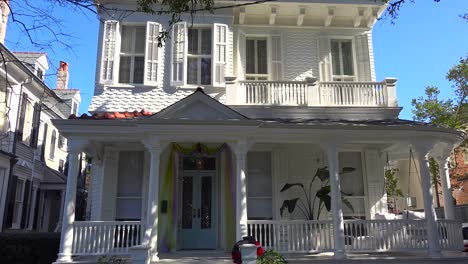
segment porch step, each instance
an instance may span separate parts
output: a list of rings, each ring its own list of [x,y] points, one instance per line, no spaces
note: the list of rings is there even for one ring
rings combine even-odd
[[[216,264],[223,264],[232,263],[231,254],[223,251],[209,251],[187,250],[179,251],[175,253],[159,253],[159,261],[153,263],[174,263],[195,264],[203,263]]]

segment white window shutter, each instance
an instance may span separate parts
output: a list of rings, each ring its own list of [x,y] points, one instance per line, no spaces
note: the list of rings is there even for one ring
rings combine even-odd
[[[160,33],[160,29],[161,27],[159,23],[153,22],[147,22],[146,35],[145,55],[144,76],[144,85],[154,86],[158,86],[158,78],[159,54],[158,41],[158,37]]]
[[[370,58],[368,42],[367,35],[363,34],[364,35],[358,35],[354,37],[354,41],[355,45],[354,46],[356,57],[357,71],[356,69],[355,74],[357,74],[358,80],[363,82],[366,81],[372,81],[371,67],[370,62]]]
[[[213,43],[212,48],[213,46],[212,74],[213,86],[224,86],[224,80],[227,58],[227,41],[228,25],[215,23],[213,26],[213,37],[212,39]]]
[[[102,43],[102,53],[101,70],[100,79],[102,84],[111,84],[114,82],[114,78],[116,55],[116,38],[119,24],[118,21],[113,20],[109,20],[104,22],[104,29]]]
[[[238,80],[245,80],[246,66],[246,36],[244,32],[240,30],[238,31],[237,46],[237,55],[238,61],[237,72]]]
[[[319,38],[319,59],[320,63],[319,67],[320,73],[320,81],[332,81],[331,70],[331,54],[330,39],[327,37],[323,37]]]
[[[271,73],[272,79],[274,81],[282,80],[283,76],[282,65],[282,53],[281,36],[272,36],[271,39],[271,53],[272,51],[271,58],[272,69]]]
[[[171,86],[182,86],[186,84],[187,58],[187,52],[188,44],[187,46],[188,37],[187,26],[186,22],[181,22],[173,25],[172,34],[172,43],[171,66]]]

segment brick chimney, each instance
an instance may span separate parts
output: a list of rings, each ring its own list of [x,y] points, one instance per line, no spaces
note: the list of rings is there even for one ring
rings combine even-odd
[[[0,43],[4,44],[7,26],[8,17],[10,12],[9,4],[9,0],[2,0],[0,3],[1,16],[0,21]]]
[[[61,90],[68,89],[68,82],[69,76],[68,69],[68,65],[66,62],[62,61],[60,61],[60,65],[59,69],[57,73],[57,77],[56,88],[57,90]]]

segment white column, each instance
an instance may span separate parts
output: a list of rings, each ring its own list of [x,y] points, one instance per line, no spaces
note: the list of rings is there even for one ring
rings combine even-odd
[[[339,169],[338,152],[339,148],[338,144],[330,143],[322,145],[327,153],[328,168],[330,173],[331,201],[331,208],[333,220],[334,246],[334,256],[338,259],[342,259],[346,257],[345,252],[344,228],[344,224],[342,208],[341,193],[340,182]]]
[[[306,80],[307,100],[307,105],[310,106],[319,106],[320,104],[320,95],[319,91],[320,87],[317,81],[318,79],[315,77],[307,77]]]
[[[232,150],[234,151],[236,159],[236,241],[242,240],[242,237],[247,236],[247,206],[246,165],[246,157],[248,150],[248,146],[246,141],[239,141],[233,144],[230,144]]]
[[[79,155],[82,151],[86,143],[85,141],[73,139],[68,139],[68,158],[69,164],[65,199],[63,213],[60,247],[57,262],[71,262],[73,239],[73,224],[75,220],[75,207],[76,197],[77,181],[79,165]]]
[[[434,257],[441,256],[441,251],[439,241],[439,237],[437,225],[436,220],[437,218],[433,204],[433,199],[431,179],[429,163],[429,158],[428,154],[432,147],[432,143],[424,142],[411,143],[415,148],[415,156],[417,157],[420,168],[420,174],[422,185],[422,189],[424,204],[424,208],[425,216],[427,223],[427,229],[429,249],[429,255]]]
[[[103,160],[98,159],[97,155],[92,159],[91,170],[91,182],[92,186],[90,196],[91,194],[90,217],[91,221],[97,221],[101,220],[103,188],[103,179],[104,175],[103,170]]]
[[[158,243],[158,215],[159,193],[159,179],[160,159],[160,155],[163,149],[161,145],[158,141],[150,140],[152,141],[146,140],[144,143],[146,147],[150,153],[150,163],[149,186],[149,190],[148,195],[146,227],[144,238],[144,244],[150,247],[150,257],[151,261],[158,261],[158,251],[157,247]]]
[[[234,76],[225,76],[225,80],[226,94],[226,104],[229,105],[235,105],[236,103],[236,77]]]
[[[444,211],[445,219],[452,220],[456,219],[455,218],[455,210],[454,206],[450,180],[449,169],[449,163],[450,159],[449,157],[443,158],[445,157],[438,157],[439,173],[441,181],[442,187],[442,191],[444,203]]]

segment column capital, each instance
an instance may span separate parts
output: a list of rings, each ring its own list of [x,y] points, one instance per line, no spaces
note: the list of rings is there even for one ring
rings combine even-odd
[[[241,157],[245,156],[251,147],[254,143],[253,141],[245,140],[246,139],[242,139],[237,141],[227,142],[227,143],[231,149],[236,155],[236,156]]]
[[[82,152],[83,152],[89,142],[87,139],[71,138],[70,138],[66,141],[68,141],[67,145],[67,149],[68,153],[73,154],[78,154]]]
[[[423,139],[419,140],[411,140],[410,143],[416,153],[425,156],[427,156],[434,146],[435,142],[432,140],[426,140]]]
[[[142,141],[142,142],[147,150],[152,154],[156,154],[159,155],[162,151],[162,150],[169,144],[165,142],[161,142],[161,141],[159,138],[155,137],[145,137]]]
[[[320,143],[320,145],[325,151],[329,151],[330,150],[338,152],[340,149],[343,143],[338,141],[327,141]]]

